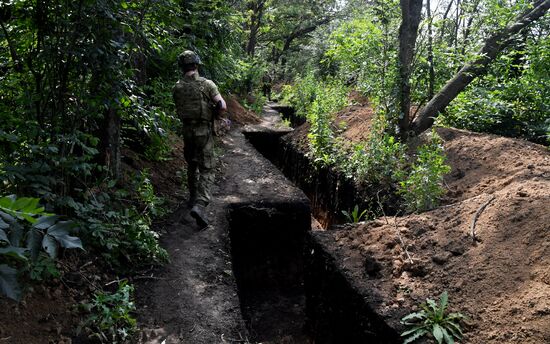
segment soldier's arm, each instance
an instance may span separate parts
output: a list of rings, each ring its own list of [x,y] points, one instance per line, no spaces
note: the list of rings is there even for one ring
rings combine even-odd
[[[218,118],[222,116],[226,111],[227,110],[227,106],[225,101],[221,95],[221,94],[218,93],[214,98],[214,103],[216,104],[216,108],[217,116]]]
[[[225,112],[227,110],[227,106],[225,101],[221,95],[217,87],[214,82],[207,80],[209,96],[215,105],[215,114],[216,118],[221,118],[221,117]]]

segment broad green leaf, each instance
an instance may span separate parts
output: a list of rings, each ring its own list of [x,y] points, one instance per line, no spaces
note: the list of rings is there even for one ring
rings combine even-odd
[[[424,329],[420,329],[411,336],[405,339],[403,343],[404,344],[408,344],[413,342],[417,339],[427,334],[428,332],[428,330]]]
[[[401,337],[409,336],[410,335],[416,332],[426,328],[427,325],[418,325],[408,330],[401,333]]]
[[[438,307],[435,301],[431,299],[426,299],[427,304],[431,309],[433,312],[437,312],[438,308]]]
[[[28,249],[19,247],[11,246],[7,246],[9,247],[0,248],[0,255],[4,255],[12,257],[23,261],[27,261],[28,259],[25,255]]]
[[[59,217],[55,215],[51,216],[42,216],[35,222],[33,226],[34,228],[44,230],[52,226],[58,221]]]
[[[33,200],[34,199],[23,197],[21,198],[19,198],[12,204],[11,209],[17,211],[19,211],[27,207],[28,207],[32,206]]]
[[[442,317],[446,308],[448,304],[448,295],[447,291],[445,291],[441,294],[440,299],[440,316]]]
[[[418,319],[420,320],[425,318],[426,317],[426,313],[423,311],[419,311],[421,312],[415,312],[407,315],[401,319],[401,323],[406,322],[413,319]]]
[[[438,344],[441,344],[443,339],[443,334],[441,326],[438,324],[433,324],[432,330],[432,334],[436,340]]]
[[[44,250],[45,250],[52,259],[55,259],[57,256],[58,247],[55,238],[49,235],[45,235],[42,241],[42,246]]]
[[[25,234],[25,228],[17,222],[15,222],[11,224],[9,236],[10,241],[12,245],[16,246],[20,246],[20,245]]]
[[[0,217],[0,230],[8,229],[9,228],[9,224],[4,221],[2,217]]]
[[[11,209],[12,203],[13,205],[13,199],[9,196],[4,197],[0,198],[0,207],[7,209]]]
[[[454,337],[459,339],[462,337],[463,333],[460,326],[456,323],[451,321],[448,321],[446,324],[447,329],[451,332]]]
[[[454,344],[454,340],[452,336],[452,334],[451,336],[443,326],[441,329],[443,334],[443,338],[445,342],[445,343],[450,344]]]
[[[36,221],[36,219],[30,215],[26,213],[19,213],[19,216],[27,221],[32,224],[34,224]]]
[[[36,261],[37,260],[41,249],[41,244],[43,239],[43,235],[42,231],[34,229],[31,228],[28,234],[27,239],[27,247],[30,251],[32,261]]]
[[[1,218],[9,224],[10,224],[16,221],[16,219],[11,215],[5,212],[1,211],[0,212],[0,218]]]
[[[78,248],[83,249],[81,241],[78,237],[70,236],[68,231],[75,227],[74,222],[66,221],[62,221],[49,228],[47,232],[47,236],[53,237],[62,247],[67,248]]]
[[[39,204],[39,199],[35,198],[32,198],[28,203],[28,204],[21,209],[21,211],[27,213],[31,213],[35,214],[39,213],[43,211],[43,208],[37,208],[38,202]]]
[[[17,280],[17,271],[7,265],[3,264],[0,267],[0,291],[5,295],[10,298],[14,300],[19,301],[21,296],[21,290],[19,284]]]
[[[10,242],[7,235],[3,229],[0,229],[0,241],[4,241],[8,243],[9,244]]]

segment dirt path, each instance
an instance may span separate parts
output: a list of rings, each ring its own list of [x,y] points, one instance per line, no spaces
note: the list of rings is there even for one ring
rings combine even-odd
[[[230,220],[229,214],[232,208],[244,207],[249,211],[260,211],[267,214],[276,224],[281,205],[297,203],[307,213],[305,217],[309,222],[309,204],[304,194],[289,183],[276,168],[256,151],[246,140],[240,129],[228,133],[222,140],[223,154],[218,168],[217,179],[212,202],[208,208],[211,225],[200,232],[184,206],[177,209],[171,217],[162,241],[171,258],[171,262],[155,273],[151,279],[139,284],[137,288],[138,319],[140,324],[140,343],[188,343],[193,344],[236,343],[248,342],[249,335],[243,319],[236,280],[233,270],[229,236]],[[259,125],[247,128],[247,130],[271,130],[277,127],[278,117],[276,112],[266,111],[265,120]],[[287,218],[285,213],[278,218]]]

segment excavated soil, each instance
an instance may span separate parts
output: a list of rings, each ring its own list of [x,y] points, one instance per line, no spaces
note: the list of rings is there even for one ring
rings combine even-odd
[[[403,329],[399,322],[400,318],[414,310],[428,297],[436,298],[445,290],[449,292],[451,309],[467,315],[465,343],[550,343],[550,156],[548,148],[524,141],[454,129],[438,128],[438,133],[443,138],[447,161],[453,171],[444,179],[448,190],[441,207],[425,213],[399,217],[380,218],[374,221],[333,231],[313,232],[310,247],[314,252],[312,261],[320,260],[333,269],[346,280],[345,284],[365,302],[367,310],[375,314],[371,320],[381,319],[399,333]],[[360,139],[362,130],[354,130],[355,116],[363,116],[367,123],[371,117],[366,110],[361,112],[348,108],[352,114],[345,130],[353,141]],[[297,128],[293,139],[298,147],[302,144],[304,128]],[[472,238],[472,222],[477,212],[478,216],[474,229],[476,240]],[[313,295],[324,293],[313,286]],[[324,283],[314,276],[311,281]],[[314,261],[310,268],[319,268]]]

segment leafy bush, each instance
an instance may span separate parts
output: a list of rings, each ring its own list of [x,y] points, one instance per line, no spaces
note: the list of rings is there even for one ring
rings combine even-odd
[[[454,313],[446,314],[446,310],[448,305],[448,294],[445,290],[440,297],[439,304],[428,298],[425,303],[421,305],[422,311],[412,313],[402,318],[401,323],[410,328],[403,332],[400,336],[405,337],[404,344],[411,343],[420,338],[426,335],[431,335],[439,344],[443,343],[450,344],[454,343],[454,339],[460,339],[463,335],[459,322],[466,317],[460,313]]]
[[[550,62],[548,50],[550,38],[541,38],[539,43],[529,42],[526,46],[524,51],[517,51],[513,50],[501,56],[492,64],[489,74],[483,78],[476,80],[452,102],[440,120],[443,124],[475,131],[492,133],[505,136],[525,138],[541,144],[550,144],[548,114],[550,110],[550,88],[547,83],[550,76]],[[518,63],[517,56],[522,57]]]
[[[14,196],[0,197],[0,263],[0,290],[3,294],[18,301],[21,295],[21,288],[17,278],[18,272],[25,272],[34,280],[39,280],[44,277],[55,276],[57,272],[52,260],[57,257],[59,247],[68,248],[82,248],[82,244],[79,238],[69,235],[70,231],[74,230],[74,223],[69,221],[60,221],[58,216],[50,214],[44,212],[44,208],[39,206],[39,199],[33,198],[18,198]]]
[[[80,332],[84,330],[90,338],[94,338],[98,340],[102,343],[123,343],[135,332],[137,320],[130,314],[136,309],[133,300],[134,287],[125,281],[120,283],[116,292],[112,293],[99,292],[95,294],[91,303],[82,305],[86,311],[90,313],[80,326],[78,331]]]
[[[285,87],[283,95],[283,101],[288,102],[295,110],[297,116],[305,118],[317,96],[319,91],[319,86],[314,74],[310,72],[304,76],[296,76],[294,85],[290,87]]]
[[[153,217],[165,215],[165,211],[161,206],[161,201],[155,194],[146,170],[137,174],[135,179],[131,186],[135,193],[131,193],[122,189],[110,194],[104,192],[87,195],[91,199],[86,203],[79,203],[73,202],[73,206],[85,231],[87,241],[101,253],[108,264],[121,268],[130,266],[134,268],[155,263],[162,263],[168,261],[168,253],[159,245],[159,234],[151,229]]]
[[[445,164],[445,156],[441,139],[434,130],[432,130],[429,144],[420,146],[418,150],[416,160],[412,165],[410,171],[399,170],[399,176],[401,180],[399,183],[398,192],[402,197],[407,211],[412,212],[429,210],[436,207],[441,196],[446,192],[442,186],[443,176],[450,172],[450,166]]]
[[[387,122],[383,116],[379,116],[373,120],[371,132],[366,142],[356,145],[351,153],[344,161],[343,169],[347,176],[361,183],[376,183],[384,185],[389,185],[398,181],[398,173],[403,170],[406,164],[405,146],[397,140],[391,135],[386,132],[386,128]]]
[[[267,102],[267,98],[258,92],[254,92],[252,96],[253,100],[254,101],[250,102],[247,101],[242,104],[249,110],[250,110],[259,115],[263,113],[263,109],[265,105]]]

